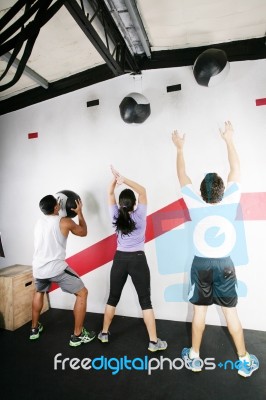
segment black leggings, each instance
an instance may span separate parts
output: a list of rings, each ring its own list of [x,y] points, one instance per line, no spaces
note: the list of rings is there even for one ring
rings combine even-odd
[[[145,254],[143,251],[129,252],[116,251],[110,274],[110,293],[107,304],[116,307],[117,303],[119,302],[122,291],[127,279],[128,275],[130,275],[133,283],[138,295],[140,305],[143,310],[150,309],[152,308],[150,296],[150,273]]]

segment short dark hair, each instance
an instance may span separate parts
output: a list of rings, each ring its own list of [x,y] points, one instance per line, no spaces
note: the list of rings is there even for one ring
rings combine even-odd
[[[225,188],[224,183],[221,177],[216,173],[208,173],[204,178],[201,183],[200,188],[202,199],[207,203],[218,203],[222,200],[224,193]]]
[[[39,205],[40,208],[42,212],[46,215],[50,215],[54,213],[54,207],[56,206],[57,202],[56,198],[52,195],[47,195],[40,200]]]

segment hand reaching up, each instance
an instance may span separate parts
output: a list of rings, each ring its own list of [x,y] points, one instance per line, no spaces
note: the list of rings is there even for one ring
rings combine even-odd
[[[185,135],[181,136],[181,134],[176,130],[174,130],[172,134],[172,140],[175,145],[177,148],[177,150],[182,150],[184,145],[185,139]]]
[[[120,176],[120,173],[116,170],[115,169],[111,164],[111,170],[115,178],[117,184],[119,185],[123,183],[124,182],[124,178],[121,174]]]
[[[225,141],[231,140],[234,132],[233,127],[230,121],[226,121],[225,124],[224,130],[220,129],[219,128],[221,136]]]

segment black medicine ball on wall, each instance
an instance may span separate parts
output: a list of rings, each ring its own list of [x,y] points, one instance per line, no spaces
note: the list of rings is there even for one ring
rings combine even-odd
[[[65,216],[72,218],[73,218],[78,214],[72,210],[70,209],[76,209],[77,206],[75,200],[79,200],[80,199],[79,195],[74,192],[70,190],[62,190],[59,192],[57,192],[55,197],[60,200],[60,215],[64,217]]]
[[[151,112],[150,104],[146,97],[139,93],[131,93],[125,97],[119,105],[121,118],[122,118],[124,122],[129,123],[137,123],[135,124],[143,123],[149,116]]]
[[[225,51],[218,49],[213,48],[206,50],[199,55],[196,60],[193,67],[193,73],[196,80],[199,85],[207,87],[213,86],[217,84],[224,79],[229,71],[230,66]]]

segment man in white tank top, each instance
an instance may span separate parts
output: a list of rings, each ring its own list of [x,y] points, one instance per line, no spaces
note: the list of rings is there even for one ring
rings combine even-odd
[[[65,260],[67,239],[70,232],[78,236],[87,236],[87,226],[82,211],[82,204],[81,200],[76,200],[76,208],[72,210],[76,212],[78,219],[78,225],[70,217],[59,217],[60,206],[55,197],[50,194],[40,200],[39,206],[44,215],[37,221],[34,232],[34,241],[33,274],[35,281],[36,291],[33,298],[32,309],[32,326],[29,339],[34,340],[39,338],[40,334],[43,330],[43,325],[39,322],[39,318],[43,305],[44,293],[49,291],[52,282],[56,282],[64,292],[75,294],[76,300],[74,307],[74,331],[70,339],[69,345],[73,347],[79,346],[83,343],[87,343],[94,339],[96,333],[87,331],[83,326],[86,312],[87,300],[88,292],[79,276],[67,264]]]

